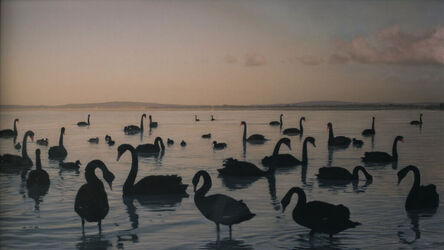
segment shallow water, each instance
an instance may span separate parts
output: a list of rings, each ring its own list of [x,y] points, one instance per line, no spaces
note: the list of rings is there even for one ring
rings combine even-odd
[[[141,111],[91,111],[91,127],[77,128],[76,123],[87,119],[87,112],[69,111],[23,111],[0,113],[1,128],[11,128],[14,117],[20,118],[18,141],[22,141],[23,133],[31,129],[36,133],[34,142],[28,142],[28,152],[35,163],[35,148],[41,148],[43,168],[50,174],[51,184],[48,192],[38,204],[28,196],[24,182],[19,174],[0,174],[0,241],[2,247],[15,248],[118,249],[169,249],[173,248],[200,249],[227,248],[248,249],[295,248],[330,247],[335,248],[435,248],[443,247],[444,214],[442,202],[435,214],[408,215],[404,209],[404,203],[414,179],[411,173],[397,186],[397,169],[411,164],[420,167],[422,184],[435,184],[442,201],[444,196],[444,113],[439,111],[424,111],[424,124],[422,128],[409,125],[409,121],[418,119],[418,111],[191,111],[150,111],[159,127],[150,132],[146,130],[142,137],[123,135],[123,126],[131,124],[139,125]],[[299,127],[299,118],[305,115],[304,136],[314,136],[317,148],[308,147],[308,168],[304,170],[301,166],[277,171],[274,178],[260,178],[241,181],[219,178],[217,172],[225,158],[232,157],[252,162],[263,168],[260,162],[264,156],[270,155],[276,142],[281,137],[279,127],[270,127],[267,122],[279,119],[279,113],[284,113],[284,127]],[[183,182],[190,185],[187,190],[190,196],[174,202],[164,202],[131,200],[124,203],[122,196],[122,186],[130,169],[131,157],[127,152],[117,163],[117,146],[123,143],[137,144],[153,142],[156,136],[175,139],[175,145],[168,147],[162,159],[140,158],[138,180],[146,175],[177,174],[183,177]],[[339,233],[332,238],[318,233],[310,239],[308,230],[292,221],[291,211],[297,200],[295,195],[286,212],[282,213],[279,201],[293,185],[305,189],[308,201],[317,200],[346,205],[351,211],[351,220],[361,222],[362,226]],[[203,168],[210,173],[213,183],[209,194],[222,193],[244,201],[256,217],[233,227],[233,239],[229,239],[228,228],[222,225],[219,240],[215,225],[203,217],[194,205],[191,181],[194,174]],[[102,224],[103,232],[99,235],[96,223],[86,223],[84,237],[81,232],[81,220],[73,210],[75,196],[79,187],[85,183],[83,167],[93,159],[101,159],[116,176],[111,190],[106,186],[111,209]],[[398,165],[375,166],[366,168],[373,176],[373,183],[366,185],[362,178],[358,185],[330,186],[320,184],[315,175],[320,167],[329,165],[350,168],[361,164],[360,159],[364,152],[373,150],[390,152],[395,135],[403,135],[405,143],[398,143],[399,160]],[[67,161],[80,160],[83,165],[79,172],[60,170],[57,162],[48,161],[48,148],[57,144],[61,125],[66,128],[64,144],[68,151]],[[327,146],[328,133],[326,125],[330,120],[333,124],[335,134],[358,138],[364,141],[364,147],[329,152]],[[243,119],[248,123],[248,134],[260,133],[271,139],[263,145],[246,145],[244,150],[241,139],[243,130],[239,125]],[[291,136],[292,151],[282,146],[281,152],[290,152],[301,159],[302,141],[299,136]],[[376,117],[376,135],[373,139],[361,137],[360,131],[371,126],[371,115]],[[13,148],[12,139],[0,139],[0,153],[21,153]],[[225,142],[229,145],[225,150],[213,151],[212,140]],[[105,134],[110,134],[117,145],[109,146],[103,142]],[[46,147],[35,144],[35,140],[47,137],[50,145]],[[100,136],[100,144],[89,144],[87,139]],[[212,133],[212,139],[202,139],[201,134]],[[178,144],[184,139],[188,145],[183,148]],[[209,114],[214,114],[216,121],[209,121]],[[202,120],[194,123],[194,114]]]

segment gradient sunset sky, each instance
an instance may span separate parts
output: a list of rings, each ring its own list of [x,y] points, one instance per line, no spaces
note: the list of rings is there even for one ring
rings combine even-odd
[[[115,101],[136,101],[172,104],[236,104],[268,104],[326,100],[368,102],[444,102],[444,1],[259,1],[137,0],[119,1],[79,0],[1,0],[1,54],[0,104],[45,105]]]

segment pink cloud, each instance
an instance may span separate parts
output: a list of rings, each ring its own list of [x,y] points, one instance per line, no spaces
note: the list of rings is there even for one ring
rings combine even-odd
[[[264,65],[266,64],[266,60],[264,56],[257,54],[246,54],[245,57],[245,66],[259,66]]]
[[[348,57],[355,62],[371,64],[405,64],[444,65],[444,27],[440,27],[431,32],[413,33],[402,32],[397,24],[386,28],[368,38],[362,37],[356,37],[348,42],[343,41],[338,44],[338,54],[344,57]]]

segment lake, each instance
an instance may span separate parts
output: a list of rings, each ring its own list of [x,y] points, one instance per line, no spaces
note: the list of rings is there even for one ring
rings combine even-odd
[[[21,142],[25,131],[32,130],[35,134],[34,142],[28,141],[28,153],[35,164],[35,148],[41,148],[43,169],[48,172],[51,182],[49,190],[38,203],[28,196],[25,182],[19,174],[0,173],[0,238],[2,247],[14,249],[47,249],[52,248],[75,249],[212,249],[216,248],[259,249],[328,247],[346,249],[404,248],[435,249],[444,247],[444,215],[443,211],[444,189],[444,111],[423,111],[423,127],[409,125],[409,121],[419,119],[419,110],[373,111],[258,111],[147,111],[160,126],[149,131],[146,126],[143,136],[123,134],[123,127],[130,124],[139,125],[142,111],[91,111],[91,126],[79,128],[76,123],[87,119],[87,111],[17,111],[0,113],[0,129],[12,128],[13,119],[19,117],[17,142]],[[166,142],[167,138],[173,139],[175,144],[166,148],[163,158],[139,158],[138,180],[145,176],[175,174],[182,176],[183,182],[190,185],[187,190],[189,196],[173,202],[122,200],[122,187],[130,169],[131,157],[127,152],[116,162],[118,145],[128,143],[134,146],[143,143],[152,143],[158,135]],[[262,178],[243,180],[219,178],[217,169],[222,167],[223,160],[230,157],[252,162],[262,169],[261,158],[271,154],[276,143],[282,136],[279,126],[271,127],[268,122],[279,119],[280,112],[284,114],[284,127],[299,127],[299,117],[305,117],[303,138],[290,135],[292,150],[281,146],[281,153],[290,153],[301,160],[302,142],[307,135],[316,138],[316,147],[308,146],[308,167],[304,169],[300,166],[276,171],[274,178]],[[316,200],[345,205],[350,209],[352,221],[359,221],[361,225],[330,237],[324,233],[309,237],[310,230],[295,223],[291,213],[298,198],[294,196],[284,214],[279,202],[292,186],[304,188],[308,201]],[[244,201],[256,216],[250,220],[234,226],[231,240],[226,226],[221,226],[219,238],[214,223],[204,218],[194,204],[192,178],[201,169],[208,170],[213,184],[208,194],[222,193]],[[85,223],[85,235],[82,235],[80,217],[73,211],[76,192],[85,182],[84,167],[93,159],[101,159],[116,176],[112,190],[106,185],[110,208],[109,213],[102,223],[102,235],[98,233],[97,223]],[[404,143],[398,143],[399,160],[397,165],[382,165],[366,167],[374,181],[367,185],[362,174],[358,185],[331,186],[320,183],[315,175],[322,166],[340,166],[351,170],[354,166],[363,165],[360,159],[367,150],[391,152],[393,140],[398,134],[404,136]],[[421,184],[435,184],[442,201],[436,213],[413,215],[407,213],[404,208],[405,199],[414,181],[411,173],[397,186],[397,171],[408,165],[415,165],[421,170]],[[68,152],[67,161],[81,160],[82,165],[79,172],[61,170],[57,162],[48,160],[48,148],[57,144],[62,125],[66,128],[64,144]],[[344,150],[329,151],[327,145],[327,122],[333,122],[334,134],[357,138],[365,141],[362,148],[350,147]],[[270,139],[263,145],[243,145],[241,121],[247,121],[249,135],[259,133]],[[0,139],[0,152],[19,154],[11,139]],[[376,116],[376,134],[373,139],[361,137],[361,130],[371,127],[371,116]],[[228,143],[226,150],[213,151],[212,140]],[[105,134],[110,134],[117,144],[108,147],[104,139]],[[39,146],[35,141],[41,138],[49,138],[49,147]],[[100,137],[98,144],[88,144],[88,138]],[[200,136],[211,132],[212,139],[204,139]],[[179,145],[181,140],[188,142],[186,148]],[[194,114],[200,118],[200,122],[194,122]],[[209,121],[212,113],[216,120]]]

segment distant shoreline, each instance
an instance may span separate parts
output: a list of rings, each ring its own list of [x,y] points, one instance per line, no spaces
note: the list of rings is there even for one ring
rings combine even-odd
[[[101,103],[79,104],[71,104],[50,106],[38,105],[0,105],[0,111],[14,111],[37,110],[70,110],[74,111],[93,110],[113,111],[126,110],[416,110],[420,109],[427,110],[444,110],[444,103],[413,103],[409,104],[389,103],[363,103],[341,102],[331,102],[307,102],[291,104],[257,105],[187,105],[165,104],[134,102],[111,102]]]

